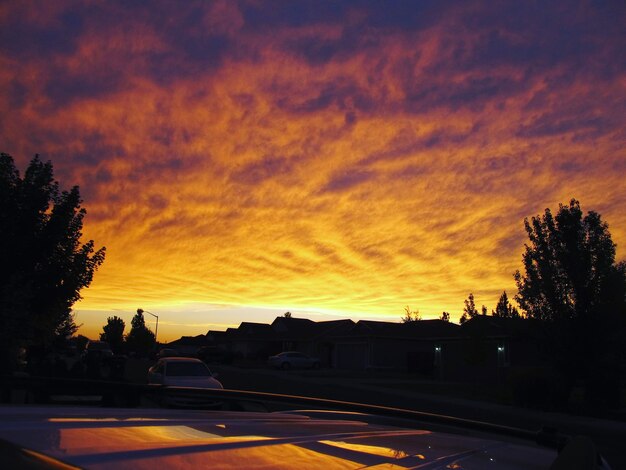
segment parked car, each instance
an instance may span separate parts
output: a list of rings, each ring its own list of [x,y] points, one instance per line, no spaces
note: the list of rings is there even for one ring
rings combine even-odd
[[[159,384],[167,386],[184,387],[211,388],[223,388],[222,384],[216,379],[214,374],[210,370],[201,360],[194,358],[170,357],[166,357],[158,360],[156,364],[150,368],[148,375],[148,381],[152,384]]]
[[[268,357],[268,365],[271,367],[283,369],[283,370],[299,368],[312,368],[316,369],[320,367],[320,362],[318,358],[308,356],[300,352],[292,351],[285,351],[273,356]]]
[[[82,360],[86,376],[93,379],[110,379],[114,369],[114,354],[110,347],[109,343],[104,341],[89,341],[83,354]]]
[[[103,358],[111,358],[114,354],[108,342],[102,341],[88,341],[85,352],[86,355],[92,355],[96,357]]]
[[[196,358],[166,357],[159,360],[148,372],[148,384],[156,384],[171,387],[188,387],[204,389],[223,389],[221,382],[216,379],[216,375],[212,373],[205,363]],[[205,406],[212,407],[219,406],[220,402],[197,395],[191,395],[178,392],[174,390],[163,395],[160,401],[161,405],[182,407]]]
[[[177,350],[170,348],[163,348],[157,353],[157,357],[159,358],[170,357],[176,357],[180,356],[179,352]]]
[[[230,351],[225,350],[215,346],[204,346],[199,348],[197,353],[197,357],[207,364],[231,364],[234,359],[234,354]]]

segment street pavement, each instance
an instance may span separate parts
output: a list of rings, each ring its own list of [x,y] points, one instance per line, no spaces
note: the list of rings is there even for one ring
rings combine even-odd
[[[374,376],[351,376],[343,377],[335,373],[326,375],[323,371],[284,371],[265,368],[252,369],[229,366],[217,366],[213,369],[219,373],[219,379],[226,388],[312,397],[393,407],[439,414],[509,426],[535,431],[545,426],[556,428],[562,433],[573,436],[580,435],[590,437],[614,469],[626,468],[626,421],[611,420],[541,411],[470,400],[410,391],[402,388],[392,388],[394,384],[399,384],[399,379],[378,379]]]

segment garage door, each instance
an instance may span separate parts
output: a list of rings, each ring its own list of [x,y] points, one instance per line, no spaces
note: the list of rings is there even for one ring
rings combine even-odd
[[[368,345],[365,343],[346,343],[342,344],[337,344],[336,351],[336,367],[340,369],[353,369],[364,370],[368,365]]]

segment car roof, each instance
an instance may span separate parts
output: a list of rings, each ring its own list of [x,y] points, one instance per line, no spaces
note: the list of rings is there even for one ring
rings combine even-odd
[[[271,413],[186,410],[96,408],[92,409],[61,407],[0,407],[0,438],[10,440],[13,444],[71,465],[82,467],[99,466],[158,466],[163,469],[180,467],[182,461],[187,466],[204,466],[210,461],[214,467],[228,466],[235,461],[242,461],[255,468],[275,467],[278,461],[287,462],[282,467],[293,467],[288,463],[303,462],[308,465],[350,468],[357,463],[361,466],[398,465],[405,468],[420,466],[441,469],[460,463],[466,468],[484,468],[486,463],[499,463],[498,468],[547,468],[556,456],[556,451],[517,444],[427,430],[420,427],[409,429],[371,423],[363,420],[367,415],[348,413],[334,413],[327,419],[322,419],[320,413],[309,415],[305,412],[292,411]],[[24,433],[24,421],[29,427]]]
[[[197,362],[205,364],[200,359],[187,357],[166,357],[164,358],[159,359],[159,362]]]

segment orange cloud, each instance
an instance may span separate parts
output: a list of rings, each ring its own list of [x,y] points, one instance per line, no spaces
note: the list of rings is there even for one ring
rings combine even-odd
[[[84,235],[107,247],[107,259],[76,309],[80,312],[133,311],[140,305],[161,310],[196,304],[297,309],[399,319],[406,303],[432,318],[445,310],[458,317],[469,292],[491,309],[503,289],[515,293],[512,273],[519,268],[524,239],[522,219],[575,197],[608,219],[615,242],[626,239],[624,143],[624,67],[610,61],[624,46],[609,16],[586,6],[603,27],[584,29],[571,14],[557,19],[557,10],[545,13],[543,26],[561,22],[562,35],[539,25],[523,29],[510,16],[533,15],[532,7],[515,7],[515,11],[493,11],[478,4],[428,9],[421,15],[401,11],[375,15],[369,2],[300,17],[294,12],[269,12],[254,3],[214,2],[202,8],[161,6],[168,14],[108,2],[90,7],[69,5],[48,12],[49,20],[27,8],[4,9],[0,15],[3,24],[19,19],[34,30],[19,29],[21,44],[0,49],[1,141],[23,166],[35,151],[52,160],[63,185],[79,184],[88,210]],[[212,312],[188,314],[176,309],[173,323],[204,324],[219,323]]]

